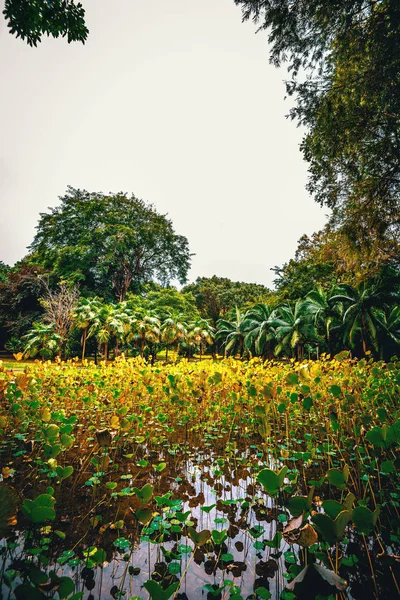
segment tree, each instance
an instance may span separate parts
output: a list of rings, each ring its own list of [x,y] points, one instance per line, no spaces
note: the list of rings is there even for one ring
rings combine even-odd
[[[207,345],[211,345],[213,342],[215,330],[210,324],[207,320],[201,318],[190,324],[188,329],[187,336],[187,342],[190,348],[198,348],[200,353],[200,359],[204,353],[206,349]]]
[[[120,305],[112,304],[100,304],[97,309],[91,325],[88,330],[87,339],[94,336],[100,345],[103,344],[104,360],[108,361],[109,345],[113,337],[118,341],[125,337],[132,324],[131,315],[127,312],[124,304]]]
[[[11,270],[11,268],[2,261],[0,261],[0,283],[4,283],[7,282],[7,278],[9,273]]]
[[[176,315],[166,318],[163,322],[161,328],[161,341],[165,343],[166,347],[166,360],[168,360],[168,350],[169,346],[174,346],[172,345],[182,343],[186,340],[188,333],[188,324],[182,321],[180,315]]]
[[[22,342],[24,346],[23,355],[28,358],[36,356],[39,353],[43,359],[50,359],[60,354],[62,342],[61,336],[56,333],[54,323],[34,322],[31,330],[27,334],[22,337]]]
[[[241,328],[245,334],[244,343],[244,348],[251,351],[253,348],[256,355],[272,358],[271,345],[274,339],[274,333],[271,324],[271,318],[273,311],[270,305],[259,303],[247,311],[244,316],[241,324]]]
[[[321,285],[317,285],[315,289],[310,291],[304,299],[304,308],[307,314],[311,317],[314,324],[317,329],[320,328],[328,346],[330,354],[333,355],[332,332],[332,328],[341,320],[342,316],[339,310],[338,304],[335,305],[331,300],[332,292],[326,292]]]
[[[12,337],[19,339],[24,335],[32,328],[32,324],[40,318],[43,312],[43,308],[40,303],[40,298],[44,294],[47,275],[44,269],[36,265],[31,265],[25,260],[18,263],[13,267],[6,271],[5,276],[0,283],[0,331],[3,342]]]
[[[364,356],[368,350],[378,353],[380,336],[379,331],[382,321],[376,309],[388,310],[393,304],[398,304],[399,298],[394,287],[389,289],[378,282],[363,283],[356,287],[348,285],[339,285],[335,293],[330,300],[335,303],[343,303],[344,309],[343,315],[344,331],[344,342],[357,352],[361,350]]]
[[[172,315],[180,315],[181,320],[186,321],[194,321],[200,317],[196,304],[195,298],[191,292],[179,291],[172,287],[162,287],[154,283],[142,286],[140,295],[129,294],[127,300],[129,306],[134,312],[143,310],[145,312],[155,312],[162,321]]]
[[[84,18],[85,12],[80,2],[76,3],[72,0],[5,0],[5,5],[3,13],[7,21],[11,33],[24,40],[31,46],[37,46],[43,35],[52,36],[56,38],[60,36],[67,36],[68,42],[77,41],[84,43],[87,38],[88,32]]]
[[[222,341],[225,351],[225,355],[230,354],[234,355],[239,354],[242,358],[244,347],[244,342],[245,334],[243,330],[243,316],[238,308],[236,306],[236,316],[234,320],[219,319],[217,323],[217,330],[216,339]]]
[[[398,0],[312,0],[305,2],[286,0],[234,0],[242,7],[244,20],[251,18],[260,24],[260,28],[268,30],[272,63],[278,65],[287,62],[291,78],[286,85],[288,94],[294,96],[297,101],[290,114],[308,129],[301,146],[304,156],[309,163],[309,189],[319,203],[334,209],[334,218],[344,224],[348,233],[360,240],[364,238],[371,240],[389,235],[393,238],[399,230],[398,220],[400,181],[400,15]]]
[[[133,196],[129,197],[122,193],[106,195],[78,190],[69,187],[59,206],[41,215],[34,240],[31,246],[34,261],[52,270],[53,276],[57,279],[81,284],[81,288],[109,300],[124,301],[128,291],[138,291],[141,285],[154,279],[165,285],[172,279],[185,282],[190,263],[190,255],[187,239],[175,233],[171,221],[159,213],[151,206]]]
[[[74,326],[74,317],[79,296],[77,288],[71,288],[65,284],[61,284],[57,289],[53,290],[47,287],[47,291],[41,302],[44,309],[43,322],[52,326],[55,334],[57,335],[60,341],[60,355],[64,357],[66,341]]]
[[[133,337],[138,343],[141,357],[143,357],[145,349],[147,344],[155,345],[160,341],[161,333],[161,324],[159,318],[150,314],[149,314],[142,317],[135,318],[132,323],[133,331]],[[153,350],[152,362],[154,362],[155,358],[154,352]]]
[[[383,309],[377,310],[375,314],[377,321],[379,324],[380,348],[380,352],[381,358],[385,358],[389,359],[394,355],[399,353],[400,349],[400,306],[398,303],[397,305]]]
[[[270,317],[270,326],[275,328],[275,332],[278,343],[275,349],[275,353],[278,357],[284,351],[293,356],[294,352],[297,351],[297,360],[302,360],[304,355],[304,347],[307,342],[318,342],[318,338],[316,329],[310,317],[307,313],[306,306],[302,300],[298,300],[293,309],[291,305],[284,305],[277,309],[275,314]]]
[[[78,328],[83,330],[81,344],[82,342],[82,355],[81,359],[83,363],[85,356],[88,329],[96,322],[97,315],[101,309],[101,301],[97,298],[81,298],[78,305],[76,307],[73,317],[75,326]]]
[[[214,276],[210,278],[204,277],[197,278],[196,282],[185,286],[182,291],[192,293],[196,300],[196,303],[202,317],[211,320],[215,326],[219,319],[226,316],[230,313],[229,317],[235,318],[236,306],[242,310],[258,302],[262,302],[269,298],[271,294],[270,290],[261,284],[238,282],[231,281],[230,279]]]

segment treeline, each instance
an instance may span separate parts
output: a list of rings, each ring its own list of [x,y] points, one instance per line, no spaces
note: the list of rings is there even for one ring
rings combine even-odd
[[[302,359],[317,358],[324,352],[333,355],[344,349],[351,350],[355,356],[371,355],[378,359],[388,359],[400,350],[400,308],[395,290],[382,281],[363,283],[356,287],[348,284],[339,284],[326,292],[322,286],[315,287],[304,298],[278,304],[278,295],[266,291],[266,302],[243,304],[241,309],[226,302],[226,289],[235,290],[252,286],[214,277],[209,279],[203,278],[182,291],[151,285],[140,294],[130,294],[125,302],[109,303],[98,297],[81,297],[77,288],[62,284],[53,289],[47,288],[43,297],[37,301],[43,312],[22,337],[11,336],[4,346],[18,357],[65,358],[79,356],[83,360],[89,355],[106,360],[122,353],[132,356],[139,355],[154,361],[159,353],[164,351],[163,358],[168,359],[171,350],[189,358],[196,354],[229,355],[245,358],[257,356],[267,359],[277,357]],[[218,302],[226,303],[214,325],[208,311],[217,310]]]
[[[170,282],[186,282],[191,257],[187,238],[175,233],[171,221],[141,200],[121,194],[106,195],[69,188],[58,207],[40,216],[37,232],[26,258],[11,268],[0,262],[0,347],[19,356],[65,357],[86,356],[108,358],[123,352],[155,357],[162,351],[169,352],[172,348],[185,356],[208,353],[242,356],[315,358],[324,351],[332,355],[346,348],[359,357],[371,352],[375,358],[387,359],[400,351],[400,273],[397,253],[374,250],[372,255],[359,246],[350,244],[331,224],[311,237],[304,236],[300,239],[295,257],[282,267],[276,267],[275,290],[271,291],[263,285],[232,281],[222,277],[200,278],[178,291]]]

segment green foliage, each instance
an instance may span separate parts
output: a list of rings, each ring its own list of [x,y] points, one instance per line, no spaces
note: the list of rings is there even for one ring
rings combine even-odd
[[[218,320],[225,317],[230,320],[235,317],[236,308],[242,310],[260,302],[264,302],[271,296],[271,292],[264,285],[231,281],[230,279],[214,276],[210,278],[204,277],[198,277],[195,283],[185,286],[182,291],[192,293],[195,298],[198,309],[203,317],[210,320],[216,325]]]
[[[260,471],[257,476],[257,481],[259,481],[262,485],[268,494],[275,497],[283,486],[285,476],[288,470],[288,466],[283,466],[281,470],[277,473],[268,468]]]
[[[81,288],[110,300],[114,298],[122,302],[130,290],[137,291],[143,283],[156,280],[165,285],[172,279],[178,279],[181,283],[185,282],[190,263],[190,255],[187,238],[176,234],[170,221],[142,200],[122,194],[108,195],[87,192],[69,187],[59,206],[48,213],[41,214],[35,238],[31,246],[36,262],[51,269],[55,278],[75,283],[81,282]]]
[[[309,163],[310,178],[308,187],[318,202],[334,209],[333,222],[340,221],[347,236],[361,244],[374,244],[375,238],[396,237],[393,231],[398,230],[399,162],[399,134],[400,94],[399,85],[400,51],[399,14],[397,1],[373,2],[366,0],[345,0],[341,2],[322,0],[294,3],[289,0],[234,0],[242,7],[244,20],[251,18],[268,31],[271,50],[271,61],[276,65],[287,62],[291,78],[286,85],[288,94],[294,96],[297,102],[290,115],[308,128],[301,146],[304,156]]]
[[[41,0],[5,0],[3,13],[6,19],[11,34],[15,34],[31,46],[36,46],[41,40],[43,35],[51,36],[56,38],[60,36],[67,36],[68,42],[77,41],[86,42],[88,30],[85,24],[85,11],[80,2],[77,3],[73,0],[53,0],[49,2]]]

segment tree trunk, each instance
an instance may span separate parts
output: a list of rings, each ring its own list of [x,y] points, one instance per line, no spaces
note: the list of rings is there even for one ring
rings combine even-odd
[[[108,354],[108,342],[105,342],[104,347],[104,358],[105,362],[107,362]]]
[[[167,362],[168,360],[168,344],[166,347],[166,357],[165,358]]]
[[[83,335],[82,355],[82,362],[84,361],[85,355],[86,346],[87,332],[87,328],[84,328]]]

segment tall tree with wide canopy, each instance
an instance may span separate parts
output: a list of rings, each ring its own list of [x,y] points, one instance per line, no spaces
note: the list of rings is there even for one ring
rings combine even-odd
[[[318,202],[334,209],[334,218],[340,221],[350,237],[356,237],[359,243],[373,242],[376,238],[395,237],[394,229],[399,230],[400,156],[400,8],[398,0],[234,0],[242,7],[244,19],[252,19],[269,32],[269,40],[271,47],[271,62],[276,65],[288,64],[291,79],[287,83],[287,93],[296,97],[296,104],[290,115],[308,128],[302,146],[304,157],[309,163],[309,188]]]
[[[134,291],[145,282],[156,280],[165,285],[174,279],[184,284],[190,265],[190,255],[187,238],[175,233],[171,221],[156,211],[154,207],[133,196],[129,197],[123,193],[106,195],[99,193],[91,193],[69,187],[59,206],[41,214],[35,238],[31,246],[34,261],[51,269],[55,278],[75,283],[108,300],[124,301],[129,290]]]

